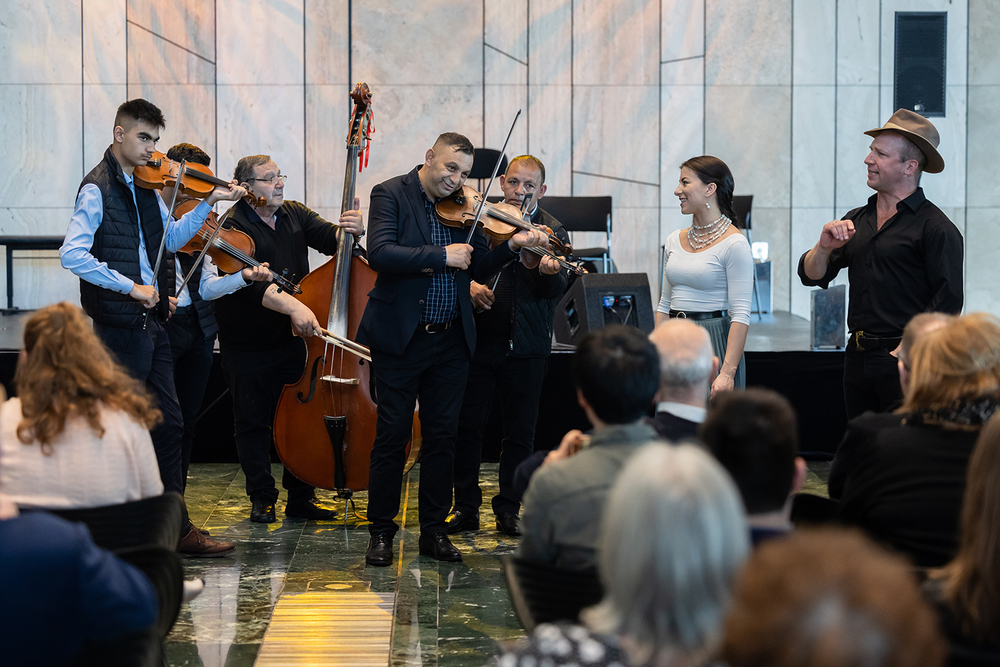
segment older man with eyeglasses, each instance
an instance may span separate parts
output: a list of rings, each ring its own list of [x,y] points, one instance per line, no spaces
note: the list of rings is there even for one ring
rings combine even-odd
[[[215,302],[223,369],[233,398],[235,437],[241,465],[246,477],[246,491],[252,502],[251,522],[273,523],[278,492],[270,468],[273,417],[283,386],[297,381],[301,376],[306,357],[303,338],[313,335],[321,326],[311,309],[273,283],[256,282]],[[255,258],[278,274],[297,282],[309,273],[308,247],[332,256],[337,250],[337,231],[341,228],[359,239],[364,233],[362,216],[359,210],[345,211],[336,224],[328,222],[302,203],[283,199],[285,177],[269,155],[254,155],[240,159],[233,177],[256,196],[267,201],[259,207],[240,200],[229,217],[232,227],[249,235],[255,243]],[[317,506],[313,487],[293,476],[286,467],[281,483],[288,493],[285,516],[302,519],[325,520],[334,518],[337,512]]]

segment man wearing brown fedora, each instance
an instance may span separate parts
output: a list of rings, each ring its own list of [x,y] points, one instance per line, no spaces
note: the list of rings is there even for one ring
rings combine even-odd
[[[842,219],[826,223],[815,246],[800,258],[798,273],[803,285],[826,288],[842,268],[847,267],[850,285],[848,324],[850,334],[845,357],[844,394],[849,419],[869,410],[885,412],[897,406],[902,398],[896,359],[891,353],[900,343],[903,328],[915,314],[931,311],[959,314],[963,305],[963,240],[960,232],[945,214],[925,197],[919,183],[922,172],[938,173],[944,170],[944,160],[938,152],[939,132],[927,119],[912,111],[900,109],[881,127],[864,132],[873,138],[866,160],[868,186],[876,191],[864,206],[852,210]]]

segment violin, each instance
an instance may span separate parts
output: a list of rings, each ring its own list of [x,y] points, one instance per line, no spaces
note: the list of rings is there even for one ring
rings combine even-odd
[[[143,166],[136,167],[133,172],[134,184],[147,189],[162,189],[166,187],[179,187],[181,193],[197,199],[205,199],[216,186],[226,188],[230,187],[230,182],[216,177],[208,166],[193,162],[185,163],[184,173],[179,175],[180,163],[172,160],[160,152],[154,152],[153,157]],[[250,205],[258,207],[267,205],[265,198],[248,193],[244,198]]]
[[[253,239],[242,231],[225,227],[219,227],[220,223],[215,212],[210,211],[198,232],[178,252],[194,255],[205,252],[209,255],[220,271],[230,274],[240,271],[246,266],[256,267],[261,265],[254,257],[255,247]],[[271,281],[290,294],[302,294],[300,286],[269,269]],[[177,206],[175,213],[178,218],[193,209],[200,202],[196,199],[190,199]],[[212,244],[205,250],[210,240]]]
[[[572,255],[572,246],[561,240],[547,227],[537,225],[522,219],[520,209],[512,204],[488,202],[478,191],[466,184],[446,198],[435,204],[435,211],[442,224],[453,227],[464,227],[472,224],[479,212],[480,207],[485,206],[479,221],[485,233],[498,241],[506,241],[520,230],[530,230],[541,231],[548,236],[549,242],[560,254]]]

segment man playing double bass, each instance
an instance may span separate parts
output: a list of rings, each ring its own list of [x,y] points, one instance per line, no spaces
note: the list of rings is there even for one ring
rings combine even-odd
[[[251,522],[273,523],[278,492],[270,468],[270,452],[273,441],[272,425],[278,400],[285,385],[299,381],[307,356],[301,339],[318,333],[320,325],[314,313],[292,295],[267,282],[254,282],[249,286],[215,301],[223,368],[233,399],[235,438],[241,465],[246,477],[246,491],[252,502]],[[233,178],[256,196],[265,198],[267,203],[259,208],[239,200],[229,218],[233,228],[247,233],[255,242],[255,259],[279,274],[287,271],[288,279],[299,280],[309,273],[308,247],[329,255],[336,253],[338,224],[331,224],[300,202],[283,200],[285,178],[269,155],[253,155],[240,159]],[[332,519],[337,512],[317,506],[313,487],[295,477],[286,466],[282,482],[289,495],[284,513],[289,517],[318,520]],[[339,227],[358,238],[364,234],[362,216],[358,209],[344,212],[338,221]]]
[[[490,251],[480,230],[476,230],[467,244],[468,229],[444,227],[435,213],[434,204],[462,187],[473,165],[473,145],[464,135],[450,132],[441,135],[425,155],[425,162],[408,173],[375,186],[371,198],[368,262],[378,274],[358,330],[358,342],[371,348],[377,398],[377,426],[370,464],[368,518],[371,522],[366,563],[377,566],[390,566],[405,458],[405,447],[411,436],[413,412],[419,396],[422,441],[419,490],[420,552],[443,561],[461,561],[461,554],[448,540],[445,521],[451,504],[452,470],[459,413],[476,336],[470,292],[471,278],[484,281],[524,247],[544,245],[546,237],[538,231],[522,231]]]

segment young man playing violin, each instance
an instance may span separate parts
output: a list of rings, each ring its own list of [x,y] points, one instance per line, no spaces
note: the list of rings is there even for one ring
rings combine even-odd
[[[472,276],[483,282],[508,261],[518,256],[521,248],[542,245],[546,238],[540,231],[522,231],[489,251],[483,232],[476,230],[468,243],[468,228],[445,228],[435,212],[435,204],[462,187],[473,165],[473,146],[465,136],[450,132],[441,135],[425,155],[425,163],[404,174],[376,186],[371,194],[370,235],[367,246],[369,265],[379,273],[359,327],[357,341],[371,349],[378,402],[376,436],[371,455],[367,516],[371,523],[366,563],[377,566],[390,566],[405,458],[405,447],[411,436],[413,412],[419,396],[422,439],[419,494],[420,552],[443,561],[461,561],[461,554],[448,540],[445,521],[450,507],[455,444],[459,413],[476,334],[469,288]]]
[[[510,490],[515,468],[532,453],[539,401],[551,346],[553,320],[556,303],[566,290],[568,277],[556,259],[526,253],[527,263],[507,262],[497,275],[487,281],[492,287],[473,281],[470,290],[471,298],[478,311],[475,316],[477,346],[471,362],[459,421],[454,470],[454,511],[448,522],[448,533],[479,529],[479,510],[482,500],[479,478],[483,432],[496,388],[502,404],[503,436],[499,475],[499,493],[491,500],[497,530],[511,536],[519,535],[519,498]],[[547,226],[562,242],[569,243],[568,233],[557,220],[537,206],[546,191],[544,165],[535,156],[523,155],[512,159],[500,181],[505,203],[520,209],[527,195],[532,195],[529,213],[532,224]]]
[[[134,377],[141,381],[156,398],[163,415],[163,422],[151,431],[164,489],[184,494],[181,446],[183,422],[174,386],[170,346],[164,323],[168,317],[168,300],[159,296],[166,288],[166,261],[161,263],[154,283],[154,269],[163,236],[167,250],[176,251],[198,231],[215,202],[237,199],[245,195],[245,190],[231,182],[228,187],[215,187],[202,203],[174,224],[167,225],[167,208],[157,191],[135,186],[133,172],[151,159],[165,121],[159,108],[144,99],[134,99],[120,105],[114,122],[113,141],[101,161],[82,181],[63,247],[60,251],[61,264],[80,278],[82,308],[92,318],[96,333]],[[216,556],[232,552],[233,544],[218,543],[197,532],[186,518],[179,550],[191,556]]]
[[[196,420],[202,404],[212,365],[215,341],[218,330],[213,300],[244,288],[253,282],[270,280],[266,266],[247,267],[240,272],[220,277],[211,260],[207,257],[196,264],[196,255],[185,252],[167,254],[167,290],[171,315],[166,324],[172,355],[175,388],[183,417],[182,470],[185,485],[193,448]],[[188,143],[182,143],[169,148],[166,157],[176,163],[199,164],[209,168],[212,158],[200,148]],[[164,186],[162,194],[163,201],[169,202],[173,199],[175,186]],[[177,207],[193,198],[183,191],[176,194]],[[182,281],[190,274],[187,285]]]
[[[223,368],[233,398],[235,437],[241,465],[246,477],[246,491],[252,502],[251,521],[273,523],[278,492],[270,467],[270,452],[273,442],[272,423],[283,386],[299,381],[307,358],[303,338],[319,333],[320,325],[314,313],[292,295],[270,282],[255,282],[250,286],[215,301]],[[269,155],[255,155],[241,158],[235,170],[234,179],[267,203],[258,207],[239,200],[228,220],[232,227],[249,235],[255,243],[255,259],[295,282],[309,274],[308,247],[329,255],[336,253],[338,227],[359,238],[365,233],[360,210],[344,211],[337,224],[332,224],[301,203],[283,199],[285,178]],[[296,478],[286,466],[281,484],[289,492],[285,512],[288,517],[317,520],[331,520],[337,512],[316,505],[315,488]]]

